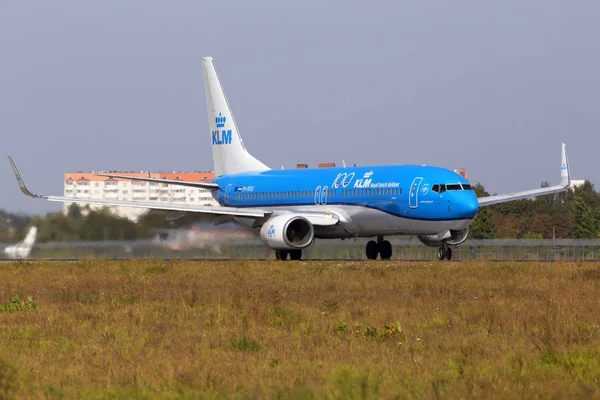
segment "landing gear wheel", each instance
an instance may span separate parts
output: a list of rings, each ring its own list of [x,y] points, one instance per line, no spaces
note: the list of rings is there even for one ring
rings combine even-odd
[[[451,260],[452,258],[452,249],[449,247],[448,247],[445,252],[445,257],[447,260]]]
[[[379,244],[379,253],[382,260],[390,260],[393,252],[391,243],[389,241],[385,240]]]
[[[288,251],[284,250],[276,250],[275,252],[277,261],[278,260],[282,260],[282,261],[287,259],[288,255]]]
[[[378,247],[377,242],[373,241],[369,241],[366,246],[366,255],[368,259],[373,260],[377,259],[377,258],[379,251]]]
[[[442,247],[441,246],[438,250],[438,259],[440,260],[444,260],[446,256],[446,249],[445,249]]]
[[[301,260],[302,254],[302,250],[291,250],[290,252],[289,250],[290,259],[293,260]]]

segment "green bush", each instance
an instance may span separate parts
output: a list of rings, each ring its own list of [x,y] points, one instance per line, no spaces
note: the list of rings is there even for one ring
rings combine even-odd
[[[261,343],[255,340],[250,339],[245,335],[239,338],[235,338],[231,340],[231,345],[234,349],[242,351],[255,352],[260,351],[262,347]]]
[[[38,311],[38,303],[34,300],[32,296],[28,296],[26,300],[22,300],[19,295],[14,295],[6,306],[0,304],[0,311],[16,312],[21,311]]]

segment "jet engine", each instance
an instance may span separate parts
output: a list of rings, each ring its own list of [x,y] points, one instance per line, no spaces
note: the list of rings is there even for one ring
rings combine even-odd
[[[424,244],[431,247],[441,247],[444,243],[449,246],[456,246],[461,244],[465,242],[468,236],[469,229],[467,228],[460,230],[450,230],[442,232],[438,234],[430,235],[418,236],[418,239]]]
[[[265,245],[272,249],[279,250],[288,250],[301,249],[310,245],[314,238],[314,228],[308,219],[298,215],[290,214],[283,214],[271,218],[263,224],[260,231],[260,235]]]

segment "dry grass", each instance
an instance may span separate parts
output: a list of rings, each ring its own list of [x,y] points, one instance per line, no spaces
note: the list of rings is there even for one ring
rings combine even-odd
[[[466,398],[600,397],[600,264],[557,263],[553,264],[470,263],[318,262],[120,262],[88,261],[75,263],[13,263],[0,265],[0,300],[5,310],[0,312],[0,397],[69,398],[222,398]],[[7,307],[16,294],[22,306]]]

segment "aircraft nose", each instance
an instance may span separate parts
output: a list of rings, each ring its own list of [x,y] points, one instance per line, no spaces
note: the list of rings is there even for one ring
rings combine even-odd
[[[460,211],[459,211],[461,219],[474,219],[477,214],[479,207],[478,202],[476,196],[470,196],[464,199],[460,203]]]

